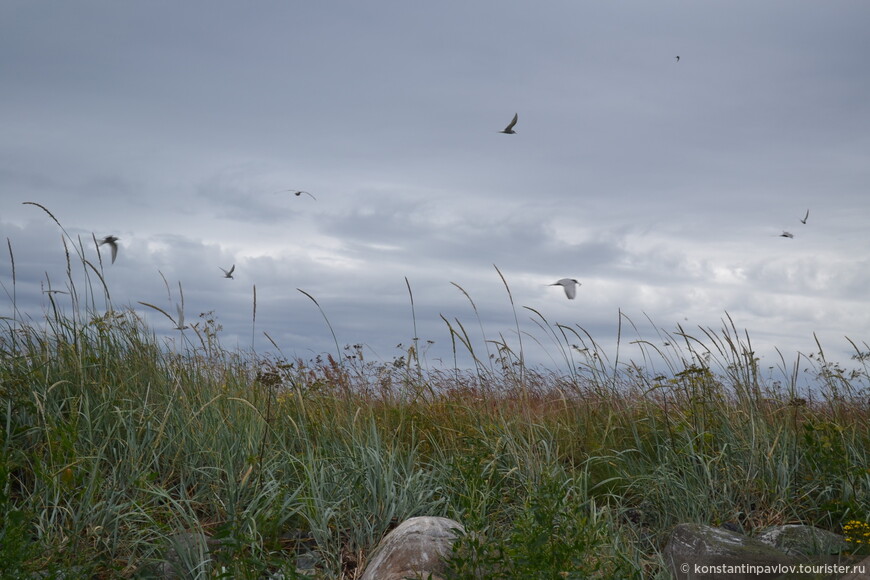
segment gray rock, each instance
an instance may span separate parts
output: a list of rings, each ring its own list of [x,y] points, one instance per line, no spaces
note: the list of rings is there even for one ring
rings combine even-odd
[[[794,567],[792,571],[777,578],[777,580],[870,580],[870,558],[866,563],[860,562],[854,557],[824,557],[819,557],[822,561],[815,560],[802,562]]]
[[[665,562],[674,578],[679,580],[748,579],[775,579],[784,573],[777,565],[788,565],[795,562],[796,558],[790,557],[779,550],[756,539],[722,529],[698,524],[679,524],[673,530],[663,553]]]
[[[296,572],[299,574],[304,574],[311,575],[316,571],[317,567],[321,560],[319,555],[312,551],[307,551],[298,555],[296,561]]]
[[[360,580],[402,580],[406,578],[430,578],[434,580],[441,580],[445,567],[442,559],[450,553],[455,536],[454,529],[463,530],[463,526],[454,520],[438,517],[416,517],[406,520],[385,536],[373,553]]]
[[[791,556],[822,556],[838,554],[847,551],[849,547],[843,536],[816,527],[797,524],[790,524],[767,528],[761,531],[757,537],[760,541],[777,548]]]
[[[211,564],[211,549],[220,545],[220,541],[212,538],[202,533],[185,532],[175,534],[168,539],[169,546],[165,555],[165,561],[160,565],[158,573],[159,577],[168,580],[199,576],[205,576]]]
[[[842,580],[870,580],[870,557],[867,557],[854,565],[853,572],[842,577]]]

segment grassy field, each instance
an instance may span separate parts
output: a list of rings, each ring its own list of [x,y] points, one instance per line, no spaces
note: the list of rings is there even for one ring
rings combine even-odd
[[[48,294],[45,320],[6,319],[0,338],[0,557],[6,577],[124,577],[149,577],[179,532],[204,532],[219,540],[207,558],[203,550],[182,556],[176,564],[188,578],[298,578],[297,563],[318,578],[356,578],[379,540],[398,522],[418,514],[457,518],[467,529],[449,563],[452,578],[666,578],[660,553],[672,527],[678,522],[733,523],[749,533],[767,525],[801,521],[835,531],[860,530],[870,519],[870,394],[866,352],[856,349],[852,369],[827,361],[822,351],[781,366],[775,380],[760,369],[747,339],[730,327],[681,336],[667,349],[641,344],[646,359],[668,372],[651,374],[644,366],[610,362],[585,335],[586,349],[573,348],[564,328],[540,324],[565,342],[558,348],[573,369],[565,374],[525,366],[521,354],[502,344],[472,369],[433,369],[421,364],[416,346],[392,362],[368,361],[359,345],[306,361],[231,351],[220,346],[220,323],[212,314],[190,321],[170,349],[129,309],[113,310],[101,285],[100,268],[80,258],[94,279],[80,294]],[[479,356],[461,326],[450,326],[458,348]],[[799,366],[812,368],[812,391],[798,391]]]

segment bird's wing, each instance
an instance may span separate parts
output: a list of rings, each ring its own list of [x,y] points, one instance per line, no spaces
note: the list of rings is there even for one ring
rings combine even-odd
[[[515,113],[515,115],[510,123],[505,129],[506,132],[512,130],[512,129],[516,124],[518,120],[518,113]]]
[[[566,284],[563,285],[567,298],[573,300],[576,296],[577,283],[570,279]]]
[[[117,243],[115,242],[110,242],[112,257],[112,263],[114,263],[117,255],[118,249]]]
[[[234,272],[235,266],[236,265],[232,265],[232,266],[228,272],[227,274],[230,275]]]

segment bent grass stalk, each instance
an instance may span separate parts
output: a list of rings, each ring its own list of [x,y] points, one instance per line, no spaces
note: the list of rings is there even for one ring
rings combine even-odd
[[[517,336],[519,343],[518,363],[519,371],[519,384],[525,396],[527,396],[527,387],[525,379],[525,367],[526,369],[522,338],[522,334],[520,330],[517,312],[512,293],[508,284],[504,276],[497,266],[494,263],[493,266],[501,279],[508,295],[512,310],[515,323]],[[506,342],[504,345],[507,348]]]
[[[309,293],[301,289],[297,288],[298,291],[310,299],[318,309],[324,319],[331,334],[336,348],[337,362],[340,366],[344,367],[344,362],[336,335],[329,320],[324,311],[316,299]]]

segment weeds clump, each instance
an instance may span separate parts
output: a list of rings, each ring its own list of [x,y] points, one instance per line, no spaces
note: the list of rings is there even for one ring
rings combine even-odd
[[[40,325],[13,315],[0,333],[0,556],[6,573],[15,577],[68,574],[96,578],[148,576],[168,561],[186,577],[357,578],[380,538],[401,521],[416,515],[452,516],[466,528],[447,562],[451,578],[666,578],[660,553],[676,522],[731,523],[751,533],[767,525],[800,521],[843,533],[862,550],[870,523],[870,419],[866,357],[856,346],[858,368],[850,371],[826,359],[822,350],[783,367],[779,382],[761,375],[748,336],[741,338],[729,319],[722,330],[665,335],[667,348],[636,340],[638,363],[624,360],[625,344],[613,362],[582,328],[553,325],[534,309],[532,321],[549,337],[567,372],[527,367],[520,343],[514,348],[502,337],[476,346],[459,320],[445,320],[455,348],[472,356],[472,368],[424,368],[417,338],[404,355],[388,362],[366,360],[361,344],[305,360],[223,350],[217,317],[211,312],[185,324],[182,303],[177,318],[150,304],[177,324],[178,340],[163,344],[132,309],[114,310],[98,262],[92,262],[83,242],[66,237],[68,295],[49,294],[45,319]],[[799,361],[813,365],[816,380],[809,391],[797,389]],[[173,559],[167,552],[187,537],[208,537]]]

